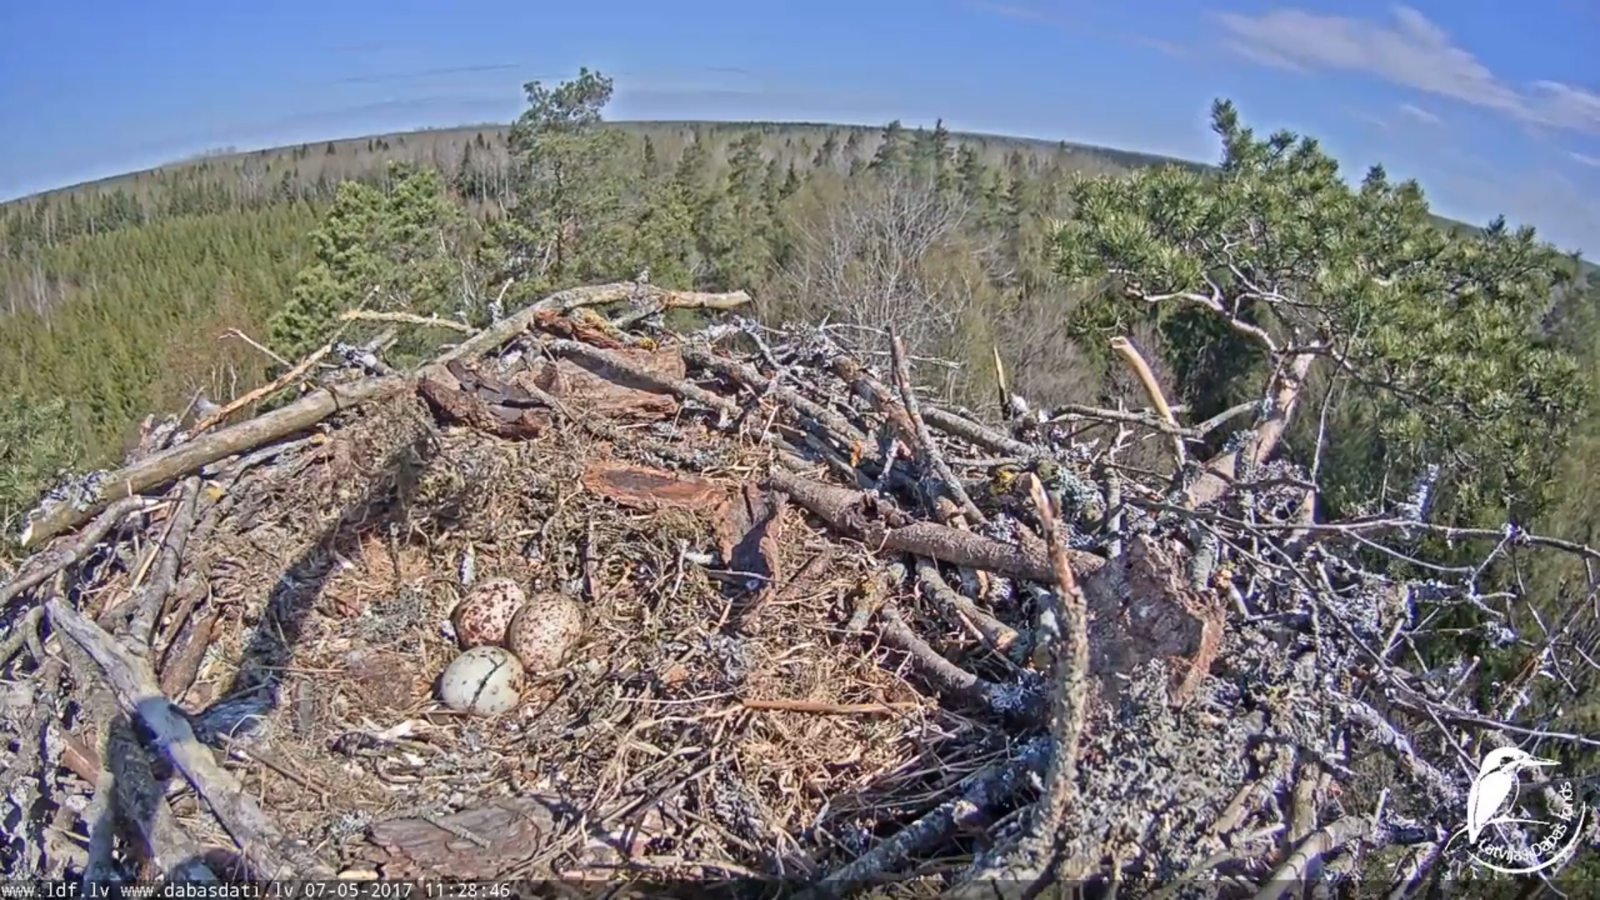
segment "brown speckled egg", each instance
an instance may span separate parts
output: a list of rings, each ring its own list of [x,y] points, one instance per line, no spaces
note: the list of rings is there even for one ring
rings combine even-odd
[[[492,578],[475,585],[452,613],[452,622],[461,649],[470,649],[478,646],[499,644],[505,637],[509,623],[526,600],[525,591],[511,578]]]
[[[575,599],[560,593],[544,593],[536,596],[519,609],[506,632],[505,646],[520,659],[531,676],[556,669],[582,635],[583,627],[582,609]]]

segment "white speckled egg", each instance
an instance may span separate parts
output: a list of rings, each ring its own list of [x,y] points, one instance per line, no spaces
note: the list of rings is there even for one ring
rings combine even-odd
[[[505,712],[515,707],[519,700],[524,668],[515,656],[502,648],[493,646],[480,646],[465,651],[447,666],[439,681],[439,699],[453,710],[487,716]]]
[[[583,619],[581,606],[569,596],[559,593],[544,593],[536,596],[517,611],[507,631],[505,646],[518,657],[529,671],[538,674],[557,668],[582,635]]]
[[[511,578],[492,578],[475,585],[457,606],[452,615],[452,622],[458,640],[462,649],[501,643],[505,636],[509,623],[526,600],[525,591]]]

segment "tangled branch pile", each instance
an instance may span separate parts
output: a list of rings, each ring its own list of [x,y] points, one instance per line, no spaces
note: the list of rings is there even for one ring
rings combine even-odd
[[[1181,425],[1153,382],[1150,411],[1075,408],[998,427],[919,395],[898,334],[867,351],[825,326],[779,331],[734,318],[682,337],[661,327],[665,307],[737,307],[745,295],[681,294],[629,282],[563,291],[468,338],[412,376],[392,374],[373,353],[357,354],[293,403],[223,429],[220,410],[182,432],[156,428],[124,469],[86,481],[39,511],[24,540],[39,549],[4,586],[5,867],[8,877],[163,878],[785,878],[831,894],[872,879],[934,881],[954,890],[992,881],[1105,880],[1276,895],[1300,878],[1392,878],[1401,893],[1463,868],[1465,856],[1444,851],[1483,751],[1528,740],[1600,743],[1501,721],[1513,709],[1457,689],[1464,672],[1421,669],[1411,636],[1442,609],[1475,627],[1505,627],[1465,570],[1410,584],[1366,571],[1359,558],[1396,529],[1434,529],[1412,515],[1317,523],[1310,477],[1272,453],[1296,401],[1293,379],[1221,421]],[[429,688],[458,649],[448,616],[469,586],[494,576],[582,601],[584,634],[558,667],[531,675],[514,710],[485,718],[445,709]],[[1161,440],[1180,462],[1172,479],[1128,469],[1118,456],[1138,440]],[[1450,533],[1496,553],[1533,544],[1596,559],[1595,551],[1509,531]],[[1553,667],[1570,642],[1565,621],[1553,627],[1505,698]],[[1225,426],[1240,430],[1221,457],[1192,460],[1196,439]]]

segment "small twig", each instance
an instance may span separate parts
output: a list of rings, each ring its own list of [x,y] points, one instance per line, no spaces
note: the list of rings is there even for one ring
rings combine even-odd
[[[924,708],[922,704],[910,702],[892,703],[868,703],[846,704],[794,700],[772,699],[768,700],[747,699],[739,701],[746,709],[786,711],[838,715],[885,714],[903,710],[911,710]]]
[[[264,354],[280,365],[290,368],[293,364],[267,347],[254,340],[240,330],[229,328],[221,336],[225,338],[231,337],[240,340]]]
[[[478,333],[478,329],[462,323],[433,316],[424,316],[401,312],[389,312],[354,309],[341,313],[339,318],[344,321],[358,320],[387,322],[409,324],[426,327],[434,327],[471,335]]]

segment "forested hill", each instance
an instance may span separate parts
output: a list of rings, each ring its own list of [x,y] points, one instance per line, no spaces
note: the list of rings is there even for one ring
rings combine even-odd
[[[61,200],[71,194],[140,189],[166,175],[198,167],[253,180],[292,171],[294,177],[313,181],[325,175],[333,179],[355,177],[390,159],[422,163],[447,171],[459,166],[464,156],[476,154],[504,155],[510,126],[503,123],[484,123],[475,125],[371,135],[248,151],[220,148],[166,165],[66,187],[0,204],[0,209],[41,199]],[[660,151],[675,158],[697,134],[709,136],[724,155],[732,139],[750,130],[763,135],[763,152],[807,164],[831,138],[840,146],[839,164],[848,167],[852,160],[869,161],[883,139],[883,126],[783,122],[691,121],[615,121],[604,125],[655,142]],[[1127,170],[1149,165],[1172,164],[1202,168],[1202,164],[1173,158],[1094,146],[1019,137],[950,132],[953,146],[972,146],[986,163],[1000,164],[1015,150],[1041,160],[1061,154],[1071,159],[1075,171]]]

